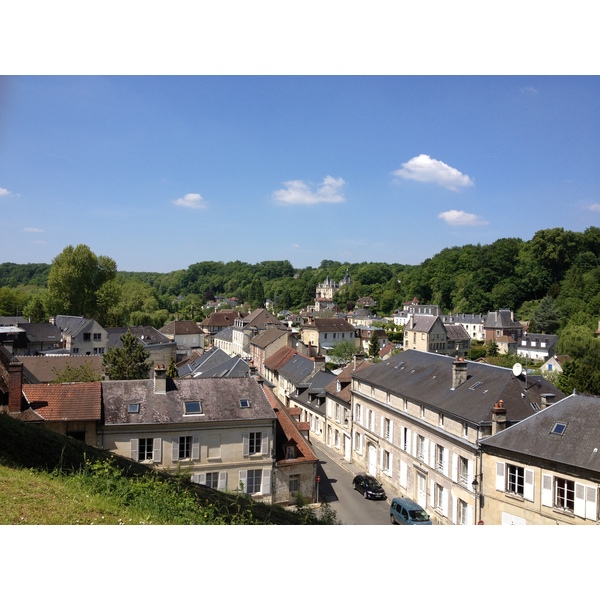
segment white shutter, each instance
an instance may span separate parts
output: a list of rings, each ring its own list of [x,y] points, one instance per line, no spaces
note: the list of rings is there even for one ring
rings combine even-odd
[[[443,488],[442,491],[442,509],[443,515],[447,517],[448,515],[449,496],[447,488]]]
[[[384,468],[383,459],[383,448],[380,447],[379,450],[379,467],[382,472]]]
[[[404,461],[400,460],[400,465],[399,482],[401,487],[406,489],[407,487],[407,465]]]
[[[175,462],[179,460],[179,437],[173,437],[172,440],[172,461]]]
[[[430,505],[434,508],[436,508],[435,486],[435,484],[432,480],[430,483]]]
[[[585,486],[579,483],[575,483],[575,492],[574,511],[575,515],[580,517],[585,518]]]
[[[534,500],[534,474],[533,470],[525,469],[524,472],[524,499],[533,502]]]
[[[261,452],[263,456],[269,456],[269,437],[267,433],[262,433],[261,438]]]
[[[458,503],[458,499],[452,494],[451,493],[452,505],[452,515],[451,519],[453,524],[456,525],[457,523]]]
[[[405,429],[406,435],[406,445],[407,451],[410,455],[411,453],[411,432],[409,429]],[[414,455],[414,451],[412,454]]]
[[[496,462],[496,490],[501,491],[505,491],[505,469],[506,465],[502,462]]]
[[[413,434],[412,437],[411,455],[415,457],[417,456],[417,442],[418,434]]]
[[[239,486],[243,492],[243,493],[247,493],[247,470],[240,470],[239,473]]]
[[[473,508],[469,503],[467,506],[467,512],[466,523],[470,525],[471,524],[473,523]]]
[[[248,458],[249,454],[249,433],[243,433],[243,456]]]
[[[458,483],[458,456],[456,453],[452,453],[452,481],[456,483],[457,481]]]
[[[474,475],[473,468],[474,464],[472,460],[468,460],[467,472],[468,482],[468,487],[469,491],[473,491],[473,488],[472,483],[474,480]]]
[[[264,469],[262,470],[261,493],[263,495],[269,495],[271,492],[271,469]]]
[[[427,448],[425,451],[425,458],[426,458],[425,462],[429,462],[428,463],[431,467],[435,469],[436,467],[436,444],[432,441],[430,442],[429,451],[429,461],[427,461]],[[425,447],[427,447],[427,442],[425,442]]]
[[[384,438],[385,436],[384,418],[384,416],[381,416],[381,423],[380,421],[381,430],[380,428],[381,433],[381,437]]]
[[[160,463],[162,460],[162,442],[161,438],[154,438],[153,441],[153,462]]]
[[[390,419],[389,428],[389,440],[392,444],[394,439],[393,436],[393,429],[394,423],[392,419]]]
[[[200,451],[199,436],[193,436],[192,441],[192,457],[191,455],[192,460],[199,460],[200,456]]]
[[[551,475],[544,474],[542,477],[542,490],[541,501],[543,506],[553,507],[552,485],[553,479]]]
[[[199,484],[206,485],[206,473],[201,473],[197,475],[197,481]]]
[[[221,471],[223,472],[219,472],[218,479],[218,489],[221,490],[226,490],[227,486],[227,472],[225,471]]]
[[[130,458],[135,461],[137,462],[139,459],[139,440],[135,438],[131,439],[130,440]]]
[[[586,486],[586,519],[597,521],[597,488],[590,486]]]
[[[442,452],[444,453],[442,454],[443,460],[443,473],[447,478],[449,475],[450,462],[448,459],[448,451],[445,447]]]

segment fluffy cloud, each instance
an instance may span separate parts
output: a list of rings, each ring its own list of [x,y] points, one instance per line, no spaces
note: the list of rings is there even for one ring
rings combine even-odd
[[[277,190],[273,193],[273,198],[276,203],[287,205],[308,205],[324,203],[341,203],[345,201],[342,189],[346,182],[341,178],[335,178],[330,176],[326,176],[321,184],[313,192],[308,184],[300,180],[295,180],[284,182],[285,188]]]
[[[441,161],[434,159],[427,155],[423,154],[412,158],[407,162],[402,164],[401,168],[393,172],[395,176],[416,181],[428,183],[434,183],[451,190],[456,191],[460,188],[469,187],[474,185],[474,181],[467,175]]]
[[[488,222],[476,215],[457,210],[450,210],[439,214],[438,217],[450,225],[455,226],[470,226],[487,225]]]
[[[38,228],[32,227],[25,227],[24,229],[23,227],[23,231],[27,233],[40,233],[44,231],[44,230]]]
[[[598,203],[594,203],[587,206],[588,210],[595,212],[600,212],[600,204]]]
[[[189,208],[197,209],[206,208],[206,204],[201,195],[197,193],[188,193],[182,197],[172,201],[173,204],[184,207]]]
[[[8,189],[4,188],[0,188],[0,197],[2,196],[6,196],[10,195],[10,193]]]

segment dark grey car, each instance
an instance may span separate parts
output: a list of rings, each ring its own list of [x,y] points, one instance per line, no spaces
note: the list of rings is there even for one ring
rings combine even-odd
[[[384,490],[380,483],[373,477],[369,475],[357,475],[353,480],[353,488],[362,493],[365,498],[382,500],[386,498],[386,495]]]

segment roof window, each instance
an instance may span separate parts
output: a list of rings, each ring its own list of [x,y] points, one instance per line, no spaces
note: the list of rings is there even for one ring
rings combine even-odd
[[[566,423],[558,422],[556,422],[552,428],[551,431],[552,434],[563,435],[566,429],[567,425]]]
[[[184,404],[184,414],[188,415],[193,414],[202,414],[201,402],[197,401],[185,401]]]
[[[243,408],[249,408],[250,406],[250,402],[248,399],[242,398],[244,399],[240,399],[240,407]]]

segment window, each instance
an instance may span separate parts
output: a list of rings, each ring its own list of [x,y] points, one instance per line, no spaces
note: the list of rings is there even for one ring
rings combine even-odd
[[[355,433],[355,451],[360,454],[362,454],[362,437],[360,433],[356,432]]]
[[[257,469],[253,470],[248,470],[247,473],[246,485],[245,490],[247,494],[255,494],[260,493],[261,489],[262,469]]]
[[[93,350],[93,354],[96,355],[100,355],[104,354],[104,348],[94,348]]]
[[[438,471],[445,472],[445,451],[444,446],[436,445],[436,455],[435,453],[436,461],[436,468]]]
[[[459,499],[457,503],[457,523],[460,525],[468,525],[468,518],[469,508],[467,502],[461,499]]]
[[[138,444],[138,453],[139,461],[145,461],[153,459],[153,438],[140,438]]]
[[[201,405],[199,401],[185,401],[184,404],[184,415],[197,414],[202,414]]]
[[[83,336],[83,340],[86,341],[90,341],[91,339],[91,334],[89,333],[84,333]]]
[[[409,431],[407,427],[403,427],[402,432],[402,446],[401,446],[403,451],[408,452],[409,442],[408,440],[409,436]]]
[[[469,424],[465,423],[463,425],[463,435],[464,437],[468,437],[468,425]]]
[[[433,502],[434,504],[434,508],[438,510],[443,512],[444,508],[444,490],[442,486],[438,484],[434,484],[434,498]]]
[[[558,423],[555,423],[551,431],[551,433],[559,435],[563,435],[566,429],[567,425],[566,423],[556,422]]]
[[[336,403],[335,406],[335,419],[339,424],[340,420],[341,408],[339,404]]]
[[[425,447],[426,441],[424,437],[425,436],[419,435],[417,437],[417,457],[421,460],[425,460]]]
[[[444,415],[440,413],[439,416],[439,427],[442,428],[444,427]]]
[[[128,406],[128,413],[132,414],[139,413],[140,408],[140,404],[138,403],[130,403]]]
[[[369,409],[367,412],[367,428],[372,431],[374,431],[374,415],[373,411]]]
[[[558,508],[567,511],[572,512],[574,511],[575,491],[574,481],[556,477],[555,480],[555,484],[554,505]]]
[[[382,470],[386,473],[391,475],[391,456],[389,452],[385,450],[383,450],[382,457]]]
[[[385,440],[391,441],[391,423],[390,419],[386,418],[384,418],[383,425],[383,436]]]
[[[209,472],[211,473],[206,473],[206,480],[205,485],[211,488],[216,489],[218,488],[218,483],[219,473],[217,472]]]
[[[101,333],[94,333],[93,336],[93,340],[96,341],[100,341],[101,339]]]
[[[261,432],[249,432],[249,455],[255,454],[259,454],[261,451]]]
[[[408,401],[405,399],[403,399],[403,410],[406,411],[408,410]]]
[[[290,495],[296,495],[299,491],[300,476],[298,475],[290,475],[289,478],[288,483],[288,487]]]
[[[356,421],[360,424],[362,424],[362,405],[358,403],[356,405]]]
[[[287,446],[286,447],[286,460],[292,460],[296,458],[296,447],[293,445],[289,445]]]
[[[192,436],[179,436],[179,441],[178,456],[179,460],[191,458]]]
[[[250,403],[248,399],[240,399],[240,407],[243,408],[248,408],[250,407]]]
[[[507,464],[506,492],[517,495],[522,497],[524,494],[524,468],[511,464]]]
[[[423,420],[425,417],[425,409],[422,405],[420,408],[420,416]]]

